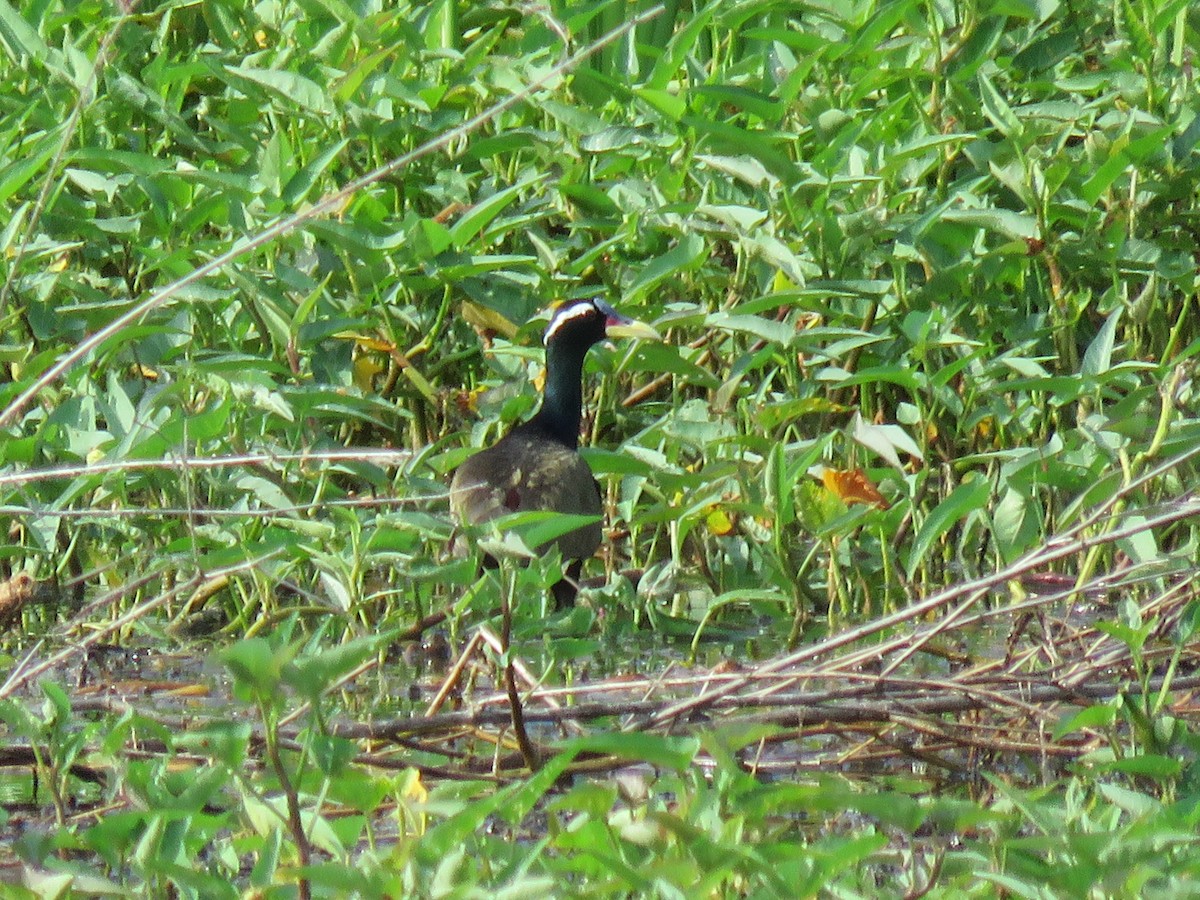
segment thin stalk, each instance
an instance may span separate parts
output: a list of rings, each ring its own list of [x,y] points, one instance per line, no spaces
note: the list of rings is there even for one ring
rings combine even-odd
[[[505,688],[509,703],[512,724],[519,749],[531,773],[539,770],[541,766],[540,755],[530,740],[526,727],[524,711],[516,684],[516,674],[511,652],[512,596],[515,589],[515,577],[510,571],[502,598],[502,628],[500,637],[503,656]]]
[[[287,826],[296,845],[299,865],[304,868],[309,867],[311,860],[311,846],[303,825],[298,794],[281,757],[276,726],[272,725],[265,728],[264,738],[267,756],[274,769],[284,796],[287,809]],[[311,886],[307,875],[299,877],[297,885],[300,900],[311,900]],[[265,722],[270,714],[264,701],[261,711]]]

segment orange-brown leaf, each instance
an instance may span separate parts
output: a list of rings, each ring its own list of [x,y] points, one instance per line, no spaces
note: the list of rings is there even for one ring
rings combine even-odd
[[[826,488],[848,505],[856,503],[869,504],[881,509],[887,509],[889,504],[876,487],[861,469],[841,470],[826,468],[822,474],[822,480]]]
[[[354,342],[357,348],[389,353],[396,351],[396,345],[390,341],[370,335],[348,331],[335,333],[334,337],[343,340],[350,340]]]
[[[438,223],[443,225],[451,219],[470,209],[469,206],[458,201],[453,201],[433,216],[433,220]]]

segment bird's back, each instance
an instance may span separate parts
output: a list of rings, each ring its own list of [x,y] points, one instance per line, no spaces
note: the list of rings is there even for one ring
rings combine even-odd
[[[450,501],[453,511],[465,522],[479,524],[513,512],[539,510],[600,517],[602,508],[599,490],[589,466],[576,451],[527,427],[518,427],[492,446],[467,459],[455,472],[451,485]],[[562,535],[555,541],[564,559],[587,559],[595,553],[602,540],[601,524],[597,521]]]

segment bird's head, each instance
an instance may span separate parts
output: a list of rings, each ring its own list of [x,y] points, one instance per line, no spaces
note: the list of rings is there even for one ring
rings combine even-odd
[[[563,302],[554,308],[544,334],[544,344],[573,344],[587,348],[609,337],[619,337],[663,340],[652,326],[618,313],[611,305],[599,298],[588,298]]]

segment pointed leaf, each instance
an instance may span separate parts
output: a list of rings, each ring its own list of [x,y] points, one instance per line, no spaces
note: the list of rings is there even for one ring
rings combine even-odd
[[[990,484],[985,478],[976,476],[955,488],[947,498],[935,508],[922,524],[916,536],[906,564],[907,574],[911,577],[936,541],[946,534],[955,524],[969,514],[985,507],[990,493]]]
[[[1022,129],[1021,123],[1007,102],[984,71],[980,70],[977,74],[980,92],[980,98],[985,114],[1002,134],[1009,137],[1020,136]]]
[[[897,425],[880,425],[868,423],[857,412],[852,423],[852,436],[855,441],[876,453],[892,466],[902,471],[904,467],[899,458],[897,451],[905,453],[917,460],[923,460],[923,453],[907,432]]]
[[[502,210],[531,185],[544,180],[545,176],[538,175],[500,191],[470,207],[449,230],[453,243],[458,249],[462,249],[497,217]]]
[[[308,78],[295,72],[272,69],[265,69],[249,66],[227,66],[226,70],[235,75],[254,82],[266,88],[280,99],[288,103],[297,105],[311,112],[326,115],[332,114],[333,108],[328,97],[320,85]]]
[[[631,300],[640,297],[663,280],[689,270],[700,262],[706,247],[704,239],[699,234],[689,233],[680,238],[676,246],[662,255],[650,261],[641,271],[637,279],[626,291],[626,298]]]
[[[1123,309],[1118,306],[1109,316],[1099,330],[1085,352],[1081,367],[1081,374],[1094,377],[1106,373],[1111,367],[1112,355],[1115,344],[1116,329]]]

